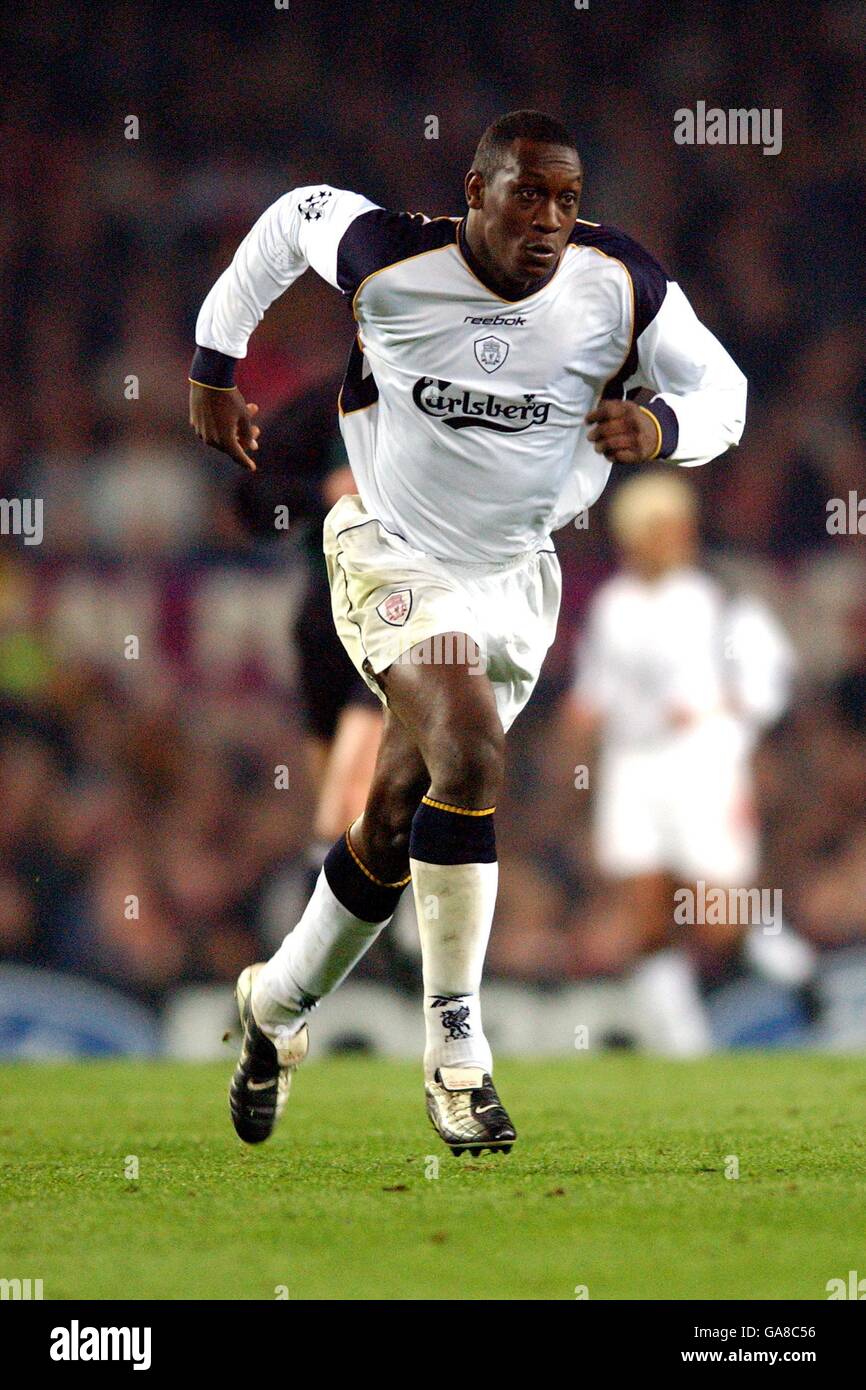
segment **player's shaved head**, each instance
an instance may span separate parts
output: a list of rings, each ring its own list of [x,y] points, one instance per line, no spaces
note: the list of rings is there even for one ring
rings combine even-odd
[[[564,124],[542,112],[530,109],[521,109],[502,115],[489,125],[482,135],[477,147],[473,161],[473,168],[483,175],[485,182],[492,181],[498,171],[507,161],[513,141],[520,139],[560,146],[573,151],[578,164],[580,159],[575,140]]]

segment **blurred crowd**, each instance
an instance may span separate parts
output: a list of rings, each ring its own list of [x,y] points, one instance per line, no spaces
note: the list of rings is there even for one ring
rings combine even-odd
[[[747,434],[736,453],[696,473],[708,551],[733,581],[762,594],[784,618],[801,654],[796,704],[757,755],[767,883],[783,887],[788,917],[824,947],[866,938],[866,565],[863,536],[827,532],[827,500],[866,492],[866,267],[860,246],[866,211],[866,20],[860,4],[629,4],[577,10],[566,0],[527,5],[427,7],[386,0],[367,13],[341,0],[250,10],[216,0],[204,7],[122,4],[62,12],[53,23],[40,8],[9,11],[3,19],[6,100],[0,126],[0,323],[6,350],[0,363],[0,496],[44,499],[43,543],[0,538],[0,957],[76,969],[158,1000],[177,981],[230,979],[274,938],[280,884],[304,858],[311,808],[290,627],[302,580],[299,540],[251,538],[233,508],[233,465],[198,448],[187,427],[186,377],[198,304],[256,215],[286,188],[319,180],[358,190],[385,206],[438,215],[463,212],[462,181],[481,131],[496,115],[522,105],[548,110],[575,130],[587,170],[582,216],[622,226],[663,261],[751,379]],[[587,597],[612,564],[601,502],[588,528],[557,535],[565,582],[560,634],[511,755],[509,792],[498,821],[503,876],[491,964],[520,978],[581,977],[616,969],[616,936],[588,856],[586,795],[573,787],[573,755],[558,719]],[[268,414],[323,378],[338,381],[353,337],[349,306],[310,272],[268,314],[238,375],[245,396]],[[676,146],[673,112],[701,100],[718,107],[764,105],[783,111],[783,152],[767,157],[755,146]]]

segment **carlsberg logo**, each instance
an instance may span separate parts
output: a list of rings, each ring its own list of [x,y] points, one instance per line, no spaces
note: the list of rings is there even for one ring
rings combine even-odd
[[[442,420],[445,425],[455,430],[470,427],[477,427],[504,433],[518,433],[547,421],[551,403],[538,401],[534,393],[524,393],[520,403],[505,401],[491,394],[457,388],[449,395],[453,383],[447,380],[422,377],[415,384],[412,394],[415,405],[426,415]]]

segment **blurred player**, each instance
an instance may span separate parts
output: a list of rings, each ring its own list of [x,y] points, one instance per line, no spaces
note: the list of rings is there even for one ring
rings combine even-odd
[[[710,1046],[709,1027],[686,946],[718,963],[746,945],[753,964],[771,977],[802,985],[812,963],[808,948],[778,922],[748,926],[737,922],[674,927],[674,890],[757,887],[759,848],[752,792],[751,755],[760,731],[780,718],[788,702],[795,661],[791,644],[770,611],[754,600],[734,597],[698,564],[698,518],[694,490],[680,474],[651,472],[623,483],[612,499],[608,518],[622,560],[622,571],[599,587],[590,604],[572,700],[575,733],[598,734],[599,750],[590,778],[594,813],[594,857],[602,873],[617,884],[630,931],[635,1005],[652,1026],[655,1050],[676,1055],[700,1054]]]
[[[264,311],[309,265],[350,299],[357,327],[340,399],[340,421],[358,494],[343,497],[325,518],[324,541],[336,628],[356,668],[387,708],[377,767],[364,812],[331,849],[303,918],[269,962],[243,972],[237,988],[245,1040],[231,1089],[231,1112],[239,1136],[256,1143],[270,1135],[306,1046],[308,1013],[339,984],[391,918],[402,890],[411,880],[421,937],[426,1039],[424,1070],[428,1115],[451,1151],[509,1150],[516,1132],[493,1086],[491,1051],[482,1027],[479,990],[498,886],[494,815],[503,776],[504,735],[529,699],[556,629],[562,582],[551,533],[597,499],[614,463],[633,464],[660,457],[688,465],[704,463],[740,440],[745,414],[746,379],[655,260],[634,241],[612,228],[577,219],[583,172],[573,138],[565,126],[541,113],[521,111],[502,117],[484,132],[465,182],[466,215],[438,217],[387,211],[360,194],[320,184],[289,191],[262,215],[208,295],[198,316],[189,416],[199,437],[252,469],[259,426],[234,381],[235,366]],[[639,386],[654,393],[646,408],[625,397]]]

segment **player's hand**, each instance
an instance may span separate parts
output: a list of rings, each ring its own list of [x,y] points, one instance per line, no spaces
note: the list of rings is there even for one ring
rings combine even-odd
[[[602,453],[613,462],[625,464],[637,464],[650,459],[655,453],[658,443],[658,431],[652,420],[632,400],[605,400],[586,416],[586,423],[594,425],[586,437],[594,444],[596,452]]]
[[[224,452],[249,471],[256,471],[256,465],[247,451],[257,451],[260,429],[252,422],[259,409],[256,404],[247,404],[237,386],[230,391],[212,389],[197,383],[190,383],[190,424],[200,440]]]

